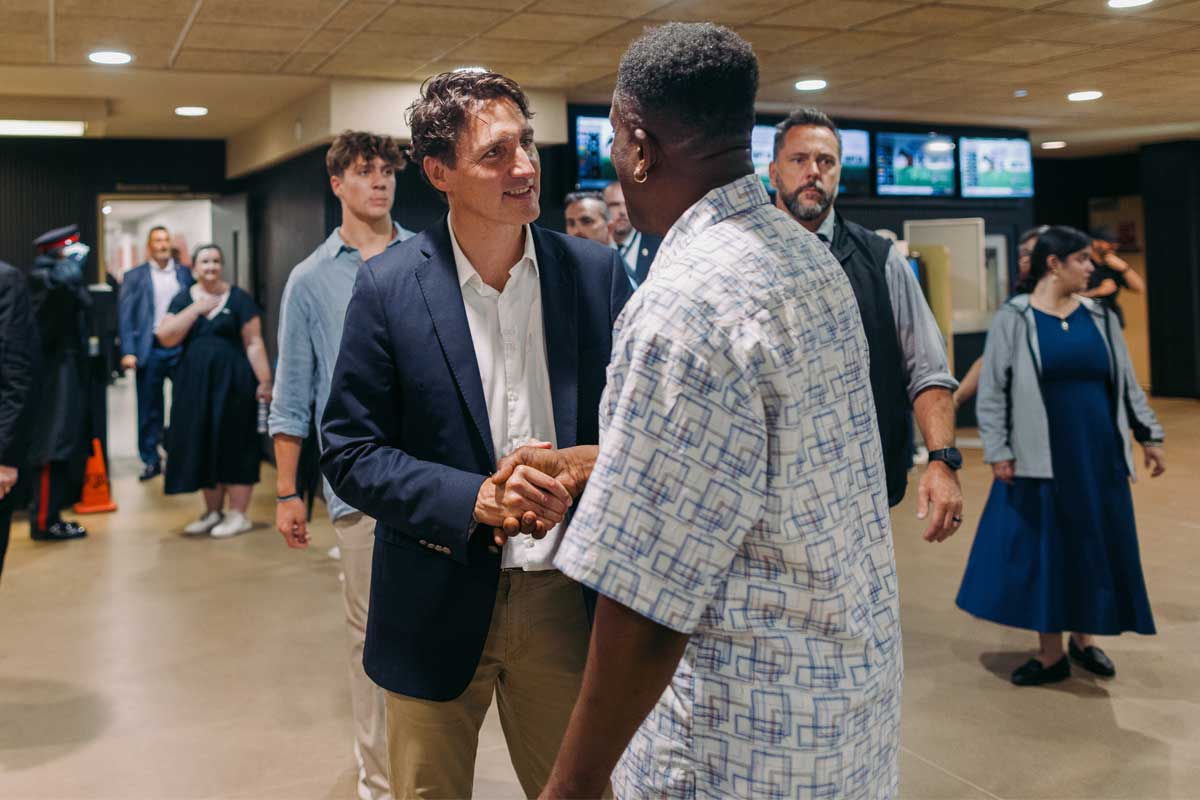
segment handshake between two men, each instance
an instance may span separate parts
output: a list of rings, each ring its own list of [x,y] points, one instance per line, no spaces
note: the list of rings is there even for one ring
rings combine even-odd
[[[478,524],[493,527],[495,544],[501,547],[509,537],[524,533],[540,539],[552,528],[563,521],[571,505],[582,494],[594,466],[598,451],[598,446],[589,445],[553,450],[548,442],[519,448],[499,461],[496,471],[480,487],[475,504],[473,518]]]

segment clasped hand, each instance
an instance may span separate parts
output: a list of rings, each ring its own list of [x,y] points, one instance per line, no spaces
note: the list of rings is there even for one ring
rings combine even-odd
[[[493,527],[495,544],[502,546],[507,539],[522,532],[540,539],[553,527],[563,521],[569,508],[582,491],[585,479],[568,452],[549,449],[549,443],[520,448],[499,461],[496,471],[480,488],[475,507],[475,518],[479,523]]]

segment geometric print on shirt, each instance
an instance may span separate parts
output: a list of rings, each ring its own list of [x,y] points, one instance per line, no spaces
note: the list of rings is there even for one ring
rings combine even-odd
[[[815,237],[773,207],[756,177],[747,176],[710,192],[683,215],[665,238],[648,279],[619,318],[601,411],[600,455],[555,561],[561,571],[660,624],[692,635],[671,683],[635,735],[611,777],[618,798],[888,798],[896,795],[902,661],[895,565],[880,445],[869,381],[869,357],[856,302],[841,267]]]

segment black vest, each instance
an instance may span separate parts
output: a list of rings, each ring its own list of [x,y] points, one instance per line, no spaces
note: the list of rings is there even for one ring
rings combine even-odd
[[[904,497],[911,460],[910,402],[907,393],[905,363],[895,328],[895,321],[886,279],[886,262],[892,245],[890,241],[837,215],[831,251],[841,264],[851,284],[863,322],[870,355],[870,380],[876,407],[886,473],[889,505],[895,507]]]

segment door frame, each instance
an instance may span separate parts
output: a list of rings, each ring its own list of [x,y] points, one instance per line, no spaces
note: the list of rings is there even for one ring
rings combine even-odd
[[[203,200],[214,201],[223,195],[210,193],[122,193],[110,192],[97,195],[95,211],[97,222],[97,257],[95,261],[96,283],[106,284],[107,266],[105,262],[105,216],[101,210],[108,202],[117,201],[180,201]]]

